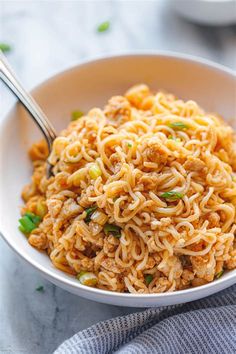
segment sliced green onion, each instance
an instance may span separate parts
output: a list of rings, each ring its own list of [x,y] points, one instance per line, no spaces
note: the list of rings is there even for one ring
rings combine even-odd
[[[215,277],[217,279],[218,279],[223,275],[224,271],[225,270],[222,270],[216,274]]]
[[[44,291],[44,287],[41,285],[42,286],[38,286],[35,290],[39,292],[43,292]]]
[[[104,225],[104,229],[105,235],[108,235],[110,232],[114,237],[119,238],[121,237],[121,228],[118,226],[113,224],[109,224],[107,223]]]
[[[169,199],[174,201],[180,199],[182,199],[184,195],[181,193],[174,191],[168,191],[170,192],[166,192],[162,194],[161,195],[162,198]]]
[[[169,126],[170,127],[176,130],[183,130],[189,127],[184,123],[182,122],[172,122],[174,123],[170,123]]]
[[[41,216],[41,220],[47,213],[47,206],[40,201],[41,202],[38,202],[36,207],[37,215],[39,215],[40,218]]]
[[[74,111],[71,113],[71,121],[74,121],[82,117],[84,114],[82,111],[78,110]]]
[[[11,46],[9,44],[5,43],[0,43],[0,50],[3,52],[7,52],[11,51]]]
[[[102,173],[102,172],[98,165],[95,163],[93,164],[92,164],[89,170],[89,174],[92,179],[96,179],[103,174]]]
[[[82,284],[88,286],[95,286],[97,283],[97,278],[95,274],[94,273],[85,271],[81,271],[77,276],[77,278],[80,282]]]
[[[97,206],[95,206],[85,209],[86,214],[87,214],[84,220],[85,220],[85,221],[87,224],[90,220],[91,222],[91,216],[93,213],[97,208]]]
[[[106,21],[102,23],[97,27],[97,31],[99,32],[103,32],[107,31],[110,27],[110,22],[108,21]]]
[[[128,142],[127,145],[130,149],[132,146],[132,144]]]
[[[27,234],[26,229],[21,225],[19,225],[18,228],[23,234]]]
[[[41,220],[41,217],[35,214],[30,212],[27,212],[23,215],[26,216],[37,226],[40,222]]]
[[[181,142],[181,139],[180,138],[176,138],[170,135],[168,137],[169,140],[173,140],[177,142]]]
[[[19,229],[22,233],[27,234],[31,233],[39,224],[41,220],[41,217],[30,212],[26,212],[19,220],[20,226],[19,224]]]
[[[145,281],[147,285],[149,285],[153,279],[153,275],[149,274],[145,276]]]
[[[23,217],[19,219],[20,226],[19,228],[23,233],[28,234],[32,232],[36,227],[37,229],[37,227],[28,216],[23,216]]]

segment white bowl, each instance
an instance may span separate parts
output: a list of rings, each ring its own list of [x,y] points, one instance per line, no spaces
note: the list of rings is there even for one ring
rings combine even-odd
[[[185,99],[193,99],[200,103],[206,110],[219,112],[224,115],[226,119],[231,119],[236,116],[235,98],[236,82],[236,77],[234,73],[223,67],[203,60],[181,55],[165,54],[156,54],[127,55],[94,60],[75,67],[57,75],[40,85],[32,91],[34,96],[58,130],[66,127],[69,122],[70,112],[77,108],[84,110],[97,106],[101,107],[112,95],[124,93],[127,88],[136,83],[147,83],[153,89],[163,88]],[[29,245],[26,238],[18,230],[19,208],[22,203],[20,196],[22,187],[29,181],[32,169],[27,154],[27,150],[31,143],[40,138],[41,134],[22,107],[15,105],[0,126],[0,223],[0,229],[6,242],[24,259],[49,280],[59,286],[75,294],[100,302],[116,305],[142,307],[166,305],[181,303],[201,298],[214,293],[231,285],[236,281],[236,269],[223,275],[222,278],[206,285],[172,293],[138,295],[136,294],[118,293],[91,288],[81,285],[75,278],[55,269],[47,256]]]

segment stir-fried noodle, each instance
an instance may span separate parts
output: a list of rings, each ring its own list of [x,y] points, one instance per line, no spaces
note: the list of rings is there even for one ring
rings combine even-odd
[[[54,176],[47,180],[45,168],[48,149],[44,141],[34,145],[29,152],[34,166],[32,182],[24,188],[22,195],[25,203],[21,214],[29,212],[40,217],[41,221],[28,235],[29,243],[38,249],[46,250],[56,268],[76,276],[82,284],[118,292],[153,293],[172,291],[205,284],[222,275],[224,269],[236,269],[235,220],[236,192],[236,150],[234,146],[235,137],[232,129],[219,116],[206,113],[193,101],[183,101],[163,92],[152,93],[146,85],[139,85],[132,88],[123,96],[112,96],[104,110],[94,108],[86,115],[71,123],[55,141],[49,159],[53,166]]]

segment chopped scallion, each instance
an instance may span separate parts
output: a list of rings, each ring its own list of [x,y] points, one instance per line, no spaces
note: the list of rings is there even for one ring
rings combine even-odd
[[[100,175],[101,177],[102,172],[99,166],[95,163],[93,164],[92,164],[89,170],[89,174],[92,179],[97,179]]]
[[[42,219],[47,213],[47,208],[46,204],[45,204],[41,201],[40,200],[37,204],[36,208],[37,216],[38,214],[41,218]]]
[[[121,237],[121,228],[118,226],[113,224],[109,224],[107,222],[104,226],[104,231],[107,236],[110,232],[114,237],[119,238]]]
[[[39,292],[43,292],[44,291],[44,287],[41,285],[42,286],[38,286],[35,290]]]
[[[218,279],[223,275],[224,271],[223,269],[215,275],[215,278]]]
[[[177,142],[181,142],[181,139],[180,138],[176,138],[170,135],[168,137],[169,140],[173,140]]]
[[[149,285],[153,279],[153,275],[149,274],[147,275],[145,275],[145,281],[147,285]]]
[[[74,121],[82,117],[84,114],[82,111],[78,110],[74,111],[71,113],[71,121]]]
[[[110,22],[108,21],[106,21],[102,23],[97,27],[97,31],[99,32],[103,32],[107,31],[110,27]]]
[[[32,221],[29,217],[25,216],[23,216],[23,217],[19,219],[20,226],[20,230],[24,233],[28,234],[30,233],[37,227]]]
[[[39,224],[41,220],[41,217],[30,212],[26,212],[19,220],[20,225],[19,226],[19,230],[25,234],[28,234],[32,232]]]
[[[11,46],[9,44],[5,43],[0,43],[0,50],[3,52],[7,52],[11,51]]]
[[[77,278],[80,282],[82,284],[88,286],[95,286],[97,283],[97,278],[95,274],[94,273],[85,271],[81,271],[77,276]]]
[[[132,146],[132,144],[128,142],[127,145],[130,149]]]
[[[97,206],[95,206],[85,209],[86,214],[87,214],[84,220],[85,220],[85,221],[87,224],[90,220],[91,222],[91,216],[93,213],[97,208]]]
[[[175,130],[183,130],[189,127],[184,123],[182,122],[172,122],[174,123],[170,123],[169,126],[170,127],[174,129]]]
[[[167,199],[175,201],[176,200],[181,199],[183,198],[183,194],[175,191],[168,191],[170,192],[166,192],[162,194],[161,193],[161,197]]]
[[[27,234],[26,229],[20,224],[18,227],[18,228],[22,233]]]
[[[34,215],[36,214],[29,212],[27,212],[23,215],[26,216],[37,226],[40,222],[41,220],[41,217],[37,215]]]

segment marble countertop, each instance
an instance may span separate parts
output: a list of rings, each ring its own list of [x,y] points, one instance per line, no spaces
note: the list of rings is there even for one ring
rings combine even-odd
[[[57,72],[94,56],[144,50],[169,50],[192,54],[216,61],[232,68],[236,68],[236,26],[216,28],[195,25],[175,15],[168,7],[166,0],[148,1],[10,1],[2,1],[0,3],[0,40],[11,44],[13,48],[8,58],[23,83],[29,89]],[[99,304],[73,295],[53,285],[39,276],[37,272],[18,258],[0,238],[0,353],[10,353],[45,354],[50,353],[64,340],[76,332],[102,320],[129,313],[136,309],[125,308]],[[0,84],[1,96],[1,120],[15,98]],[[109,19],[112,25],[108,32],[97,33],[96,28],[98,24]],[[45,292],[38,292],[34,289],[40,285],[44,286]]]

